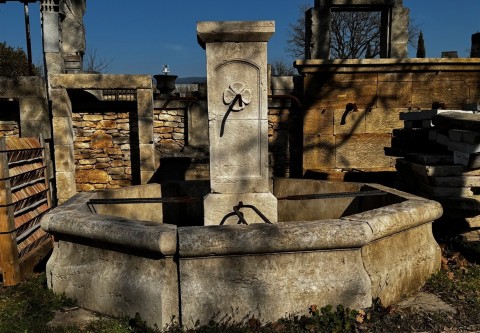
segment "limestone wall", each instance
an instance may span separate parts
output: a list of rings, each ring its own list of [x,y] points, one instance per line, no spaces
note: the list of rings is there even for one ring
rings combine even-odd
[[[304,76],[303,141],[303,171],[312,170],[356,169],[373,171],[394,169],[394,157],[385,155],[385,148],[391,147],[392,129],[404,127],[399,117],[400,112],[407,112],[412,110],[431,109],[433,102],[442,102],[450,109],[462,109],[464,104],[478,102],[480,98],[480,61],[476,59],[407,59],[403,60],[383,59],[364,59],[362,60],[337,60],[329,61],[317,60],[297,61],[296,66]]]

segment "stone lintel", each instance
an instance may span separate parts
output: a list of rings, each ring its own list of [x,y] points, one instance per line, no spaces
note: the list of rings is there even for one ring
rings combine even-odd
[[[34,97],[46,97],[46,84],[42,77],[36,76],[22,76],[14,78],[4,77],[0,76],[0,98],[11,98]]]
[[[326,60],[320,59],[296,60],[294,64],[301,74],[310,73],[321,73],[325,72],[346,73],[365,73],[400,72],[407,72],[405,73],[418,72],[455,71],[480,71],[480,59],[470,58],[457,58],[453,59],[439,58],[428,58],[420,59],[416,58],[414,59],[346,59]]]
[[[51,88],[58,89],[93,89],[91,90],[100,89],[152,89],[152,77],[149,75],[135,75],[113,74],[60,74],[48,76]]]
[[[197,23],[197,35],[199,44],[204,48],[206,43],[229,42],[267,42],[275,31],[275,21],[203,21]]]
[[[332,7],[371,7],[380,6],[399,7],[403,6],[403,0],[315,0],[315,7],[327,8]]]

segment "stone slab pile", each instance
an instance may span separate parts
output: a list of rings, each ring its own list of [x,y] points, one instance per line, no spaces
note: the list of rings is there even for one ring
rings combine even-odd
[[[409,190],[426,197],[437,200],[443,204],[445,215],[454,220],[457,225],[453,228],[461,233],[460,237],[465,241],[480,242],[480,236],[478,232],[480,225],[480,114],[473,111],[429,110],[404,114],[400,116],[405,122],[405,131],[416,132],[421,132],[423,136],[411,140],[411,145],[407,147],[402,158],[397,159],[396,166],[400,180]],[[432,150],[427,153],[424,148],[431,144]]]

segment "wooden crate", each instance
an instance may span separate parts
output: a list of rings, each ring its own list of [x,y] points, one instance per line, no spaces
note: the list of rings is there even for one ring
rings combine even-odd
[[[0,139],[0,265],[4,286],[16,285],[31,272],[34,268],[48,253],[52,246],[51,237],[40,228],[40,218],[51,209],[51,198],[48,173],[43,139],[9,137]]]

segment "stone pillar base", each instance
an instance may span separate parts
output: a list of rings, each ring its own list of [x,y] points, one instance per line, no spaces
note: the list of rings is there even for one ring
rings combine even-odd
[[[254,205],[270,222],[274,223],[278,221],[277,214],[277,198],[271,193],[255,193],[233,194],[223,194],[211,193],[206,196],[204,200],[204,225],[219,225],[224,217],[233,211],[233,207],[237,205],[241,202],[246,205]],[[251,208],[242,208],[240,211],[244,214],[244,218],[248,224],[257,223],[265,223]],[[223,224],[237,224],[239,218],[235,215],[227,219]]]

